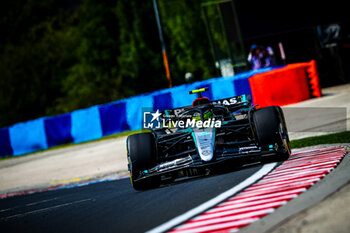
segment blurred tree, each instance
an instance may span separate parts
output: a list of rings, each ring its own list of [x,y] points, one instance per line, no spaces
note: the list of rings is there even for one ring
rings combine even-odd
[[[118,63],[122,68],[120,71],[119,75],[125,79],[125,85],[135,91],[136,94],[144,93],[167,87],[167,81],[163,65],[160,43],[153,9],[152,1],[137,1],[121,0],[117,2],[116,15],[118,15],[120,32],[119,37],[121,54],[118,59]]]
[[[1,1],[1,5],[0,30],[6,35],[1,37],[0,50],[0,127],[27,120],[39,117],[49,113],[49,109],[55,107],[55,99],[62,94],[60,90],[60,86],[61,78],[67,75],[67,70],[75,59],[70,52],[75,46],[74,31],[69,25],[73,24],[73,15],[68,17],[66,13],[62,11],[54,1],[39,2],[30,0],[24,2],[15,0],[16,1]]]
[[[119,55],[118,34],[117,19],[113,11],[115,5],[115,1],[109,0],[100,1],[96,0],[84,0],[77,12],[79,18],[79,22],[76,28],[77,32],[77,45],[76,49],[71,51],[77,58],[77,62],[72,64],[68,75],[62,81],[62,91],[65,95],[57,100],[56,112],[64,112],[71,111],[75,109],[88,107],[95,104],[101,104],[106,102],[124,97],[124,91],[122,87],[122,79],[117,75],[118,69],[117,58]]]
[[[53,115],[108,102],[131,96],[164,88],[168,86],[162,59],[161,49],[153,7],[151,0],[141,1],[131,0],[49,0],[45,1],[29,0],[2,0],[0,4],[0,29],[5,36],[0,37],[0,127],[47,115]],[[213,69],[209,45],[206,40],[206,31],[201,16],[201,0],[179,1],[158,0],[168,50],[170,67],[175,86],[184,83],[185,74],[189,72],[194,74],[195,80],[210,79]]]
[[[184,82],[185,73],[194,73],[194,80],[200,80],[212,78],[215,71],[214,63],[210,51],[210,46],[207,37],[206,30],[201,10],[201,6],[202,0],[180,1],[182,0],[158,0],[165,34],[167,38],[168,48],[171,70],[175,80],[175,84],[180,84]]]

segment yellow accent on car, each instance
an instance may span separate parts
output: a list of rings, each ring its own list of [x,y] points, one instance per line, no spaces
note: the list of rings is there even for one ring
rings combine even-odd
[[[201,89],[192,90],[192,94],[199,93],[200,92],[204,92],[205,90],[205,88],[201,88]]]
[[[194,116],[191,118],[197,121],[200,121],[201,119],[201,117],[199,116]]]

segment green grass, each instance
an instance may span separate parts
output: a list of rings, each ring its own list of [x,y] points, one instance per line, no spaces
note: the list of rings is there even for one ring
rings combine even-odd
[[[350,131],[344,131],[344,132],[328,134],[329,135],[315,136],[301,139],[293,140],[291,142],[291,148],[299,148],[324,144],[343,143],[350,143]]]

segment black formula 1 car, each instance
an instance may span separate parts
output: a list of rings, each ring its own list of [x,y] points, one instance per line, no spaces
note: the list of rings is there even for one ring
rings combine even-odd
[[[209,90],[206,88],[190,91],[190,94],[198,94],[198,98],[189,106],[163,111],[154,116],[160,118],[161,126],[144,133],[133,134],[127,138],[127,148],[128,168],[132,185],[136,191],[158,187],[163,182],[172,182],[177,178],[202,175],[208,174],[216,169],[228,168],[267,161],[282,161],[288,159],[291,151],[287,129],[282,109],[277,106],[258,108],[252,105],[250,95],[243,95],[211,102],[208,98],[202,97],[201,92]]]

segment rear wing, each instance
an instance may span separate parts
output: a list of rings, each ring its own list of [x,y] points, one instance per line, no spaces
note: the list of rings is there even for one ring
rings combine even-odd
[[[226,98],[221,99],[213,101],[212,100],[212,104],[217,105],[223,105],[229,107],[237,105],[248,105],[250,106],[252,102],[251,96],[248,94],[243,94],[243,95]],[[164,118],[168,118],[177,117],[183,112],[193,108],[192,106],[183,106],[185,107],[176,108],[168,110],[165,110],[160,113],[162,113],[161,117]]]

